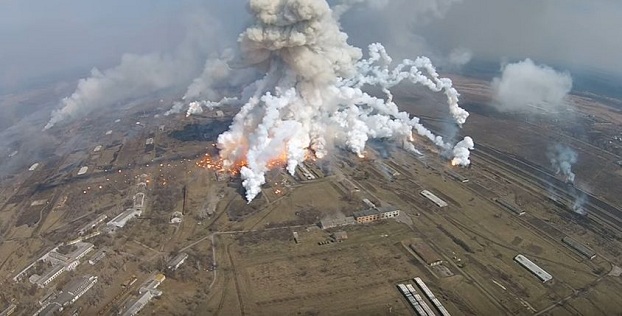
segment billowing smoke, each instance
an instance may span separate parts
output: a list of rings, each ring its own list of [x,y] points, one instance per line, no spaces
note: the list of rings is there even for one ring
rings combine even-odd
[[[501,78],[494,78],[492,85],[495,95],[495,102],[499,109],[504,111],[519,112],[540,112],[543,110],[548,111],[563,105],[565,98],[572,88],[572,79],[569,73],[565,72],[558,72],[552,68],[544,65],[536,65],[530,58],[523,61],[503,66]]]
[[[559,144],[549,147],[546,155],[550,162],[553,169],[557,174],[561,174],[566,182],[574,183],[575,175],[572,171],[572,165],[576,163],[578,158],[578,154],[574,150],[567,146]]]
[[[467,136],[464,139],[457,143],[453,149],[453,154],[454,158],[452,160],[452,165],[467,166],[471,164],[469,158],[470,154],[470,150],[474,150],[474,142],[472,138]]]
[[[202,16],[193,16],[188,19],[188,33],[173,53],[154,53],[142,55],[132,54],[126,54],[122,56],[120,64],[112,68],[102,71],[95,68],[91,72],[90,76],[79,81],[74,93],[60,101],[60,108],[53,111],[50,119],[44,128],[46,130],[63,121],[82,117],[99,108],[111,106],[128,99],[142,97],[163,89],[186,85],[197,75],[197,69],[204,60],[206,52],[211,49],[205,43],[211,43],[217,35],[219,28],[212,19],[206,18],[205,13],[201,11]]]
[[[575,201],[573,202],[572,209],[575,213],[582,215],[587,215],[587,211],[584,207],[585,202],[586,204],[586,197],[585,193],[581,192],[576,192],[575,190],[574,198],[575,196]]]
[[[79,118],[100,107],[105,107],[132,97],[143,96],[179,83],[188,79],[187,70],[178,60],[158,54],[140,55],[127,54],[122,57],[120,65],[102,72],[97,69],[92,69],[90,77],[80,80],[76,90],[71,96],[64,98],[61,102],[61,108],[53,111],[51,119],[44,128],[48,129],[63,120]]]
[[[399,110],[389,89],[405,80],[445,94],[450,114],[458,126],[464,124],[469,114],[458,105],[458,93],[452,86],[451,80],[439,76],[429,59],[424,57],[403,61],[391,69],[392,61],[381,44],[370,45],[367,59],[363,59],[361,50],[347,44],[347,35],[340,30],[338,21],[325,0],[250,0],[249,8],[256,21],[239,36],[242,61],[267,70],[265,76],[251,85],[246,90],[253,88],[240,111],[234,118],[229,130],[218,137],[218,147],[226,168],[240,167],[240,173],[249,203],[259,194],[265,181],[265,172],[277,165],[285,165],[292,175],[298,164],[310,156],[324,157],[332,146],[339,146],[350,150],[360,156],[364,156],[366,142],[371,138],[388,138],[410,150],[414,150],[415,133],[431,141],[444,151],[455,152],[454,163],[467,166],[469,150],[473,148],[473,140],[467,137],[454,148],[421,124],[419,119]],[[380,86],[386,98],[373,97],[362,90],[368,86]]]
[[[200,114],[203,113],[203,109],[200,103],[201,102],[194,101],[189,104],[189,108],[186,115],[188,117],[192,115]]]

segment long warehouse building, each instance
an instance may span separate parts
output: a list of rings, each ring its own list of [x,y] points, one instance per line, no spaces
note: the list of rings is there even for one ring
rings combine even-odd
[[[426,314],[431,316],[436,315],[428,305],[417,292],[412,284],[407,284],[406,287],[411,293],[412,295],[426,313]]]
[[[513,259],[520,264],[522,266],[528,270],[537,277],[543,282],[551,281],[553,277],[550,274],[534,263],[526,257],[520,254],[516,255]]]
[[[586,246],[573,239],[569,237],[564,237],[562,240],[563,242],[581,254],[591,260],[595,258],[596,257],[596,253],[592,250]]]
[[[404,284],[398,284],[397,286],[413,308],[419,316],[428,316],[428,315],[422,307],[417,301],[411,293]]]
[[[420,277],[416,277],[413,279],[428,298],[435,306],[438,312],[443,316],[450,316],[450,314],[447,310],[442,304],[435,296],[432,292],[423,281]]]
[[[423,190],[421,193],[421,195],[425,197],[440,207],[445,207],[449,205],[444,201],[431,192],[427,190]]]

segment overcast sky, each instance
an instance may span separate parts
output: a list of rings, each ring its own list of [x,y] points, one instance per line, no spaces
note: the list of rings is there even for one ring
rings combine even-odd
[[[359,46],[377,41],[385,43],[392,55],[403,57],[426,53],[441,64],[454,49],[465,49],[472,52],[474,58],[485,59],[500,63],[504,60],[530,58],[540,63],[551,63],[574,67],[592,67],[622,75],[622,43],[618,34],[622,28],[622,1],[608,0],[394,0],[379,1],[374,3],[389,3],[382,9],[362,8],[345,13],[342,25],[350,35],[350,41]],[[106,67],[118,63],[123,53],[143,53],[155,51],[172,51],[192,26],[188,18],[202,9],[224,26],[223,40],[235,41],[235,35],[248,21],[244,0],[160,0],[138,1],[116,0],[99,1],[91,0],[0,0],[0,91],[19,87],[42,77],[66,74],[71,71],[82,71],[83,76],[93,66]]]

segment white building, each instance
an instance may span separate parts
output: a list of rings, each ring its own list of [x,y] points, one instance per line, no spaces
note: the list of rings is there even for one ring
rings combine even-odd
[[[112,232],[118,228],[123,228],[127,223],[127,222],[134,218],[138,217],[142,214],[142,210],[139,208],[130,208],[123,212],[118,215],[110,221],[106,225],[112,229]]]
[[[421,193],[421,195],[427,198],[438,206],[441,207],[445,207],[449,205],[444,201],[431,192],[427,190],[423,190]]]
[[[172,271],[177,270],[185,261],[188,257],[188,254],[186,253],[180,253],[168,263],[167,268]]]
[[[520,254],[518,254],[514,259],[515,261],[528,270],[542,281],[543,283],[552,280],[553,278],[550,274],[534,263],[526,257]]]
[[[65,267],[61,265],[55,265],[44,273],[42,276],[35,275],[31,276],[30,281],[35,284],[41,288],[43,288],[53,281],[65,271]]]

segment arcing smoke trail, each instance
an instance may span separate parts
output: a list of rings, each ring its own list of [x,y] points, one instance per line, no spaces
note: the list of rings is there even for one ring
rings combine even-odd
[[[405,80],[446,94],[450,114],[458,125],[464,124],[469,114],[458,105],[458,94],[449,79],[440,77],[428,58],[420,57],[414,60],[405,60],[394,68],[388,69],[392,61],[381,44],[369,45],[369,59],[363,59],[360,49],[347,45],[347,35],[340,31],[338,22],[325,0],[250,0],[249,6],[256,22],[240,35],[240,46],[246,62],[270,69],[263,78],[253,84],[255,91],[235,117],[229,130],[218,137],[218,146],[226,167],[241,166],[240,173],[249,203],[259,194],[265,181],[264,174],[278,161],[286,165],[289,172],[293,173],[297,165],[311,154],[319,158],[323,157],[331,146],[343,146],[360,156],[364,155],[365,144],[369,138],[392,138],[408,149],[414,149],[413,129],[417,134],[429,139],[444,150],[451,150],[452,146],[423,126],[417,118],[399,110],[391,95],[390,88]],[[469,150],[473,148],[473,140],[467,136],[453,148],[454,164],[469,165]],[[386,99],[370,96],[361,89],[367,85],[380,86],[385,93]]]

